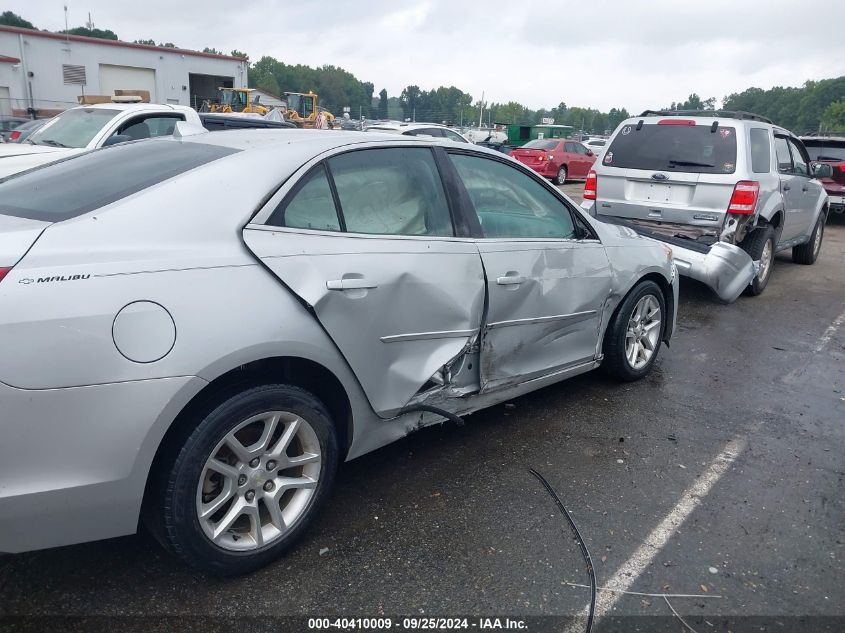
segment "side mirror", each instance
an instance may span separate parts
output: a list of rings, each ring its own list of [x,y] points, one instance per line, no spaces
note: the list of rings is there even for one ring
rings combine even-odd
[[[103,147],[109,146],[117,144],[134,140],[131,136],[123,134],[114,134],[107,139],[103,144]]]
[[[592,150],[588,149],[587,148],[586,155],[589,156],[594,156],[594,152]]]
[[[831,165],[824,163],[813,163],[811,167],[811,173],[814,178],[831,178],[833,174],[833,169]]]

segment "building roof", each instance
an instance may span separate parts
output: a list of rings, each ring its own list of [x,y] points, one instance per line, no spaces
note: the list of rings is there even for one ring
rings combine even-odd
[[[156,46],[144,44],[131,43],[122,41],[60,33],[0,25],[0,32],[7,32],[24,35],[30,37],[36,37],[109,46],[124,48],[143,49],[161,53],[176,54],[240,62],[247,61],[247,58],[236,57],[209,53],[186,49]],[[0,61],[10,61],[14,59],[14,63],[21,61],[14,58],[6,58],[0,56]]]

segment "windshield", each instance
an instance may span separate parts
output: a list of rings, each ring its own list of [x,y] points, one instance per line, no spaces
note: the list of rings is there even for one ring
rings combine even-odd
[[[107,109],[84,109],[80,108],[69,110],[57,116],[54,121],[31,136],[27,141],[37,145],[72,148],[85,148],[110,120],[118,114],[119,110]]]
[[[57,222],[81,215],[109,204],[194,168],[236,152],[234,149],[208,144],[156,140],[122,144],[91,151],[8,177],[0,182],[0,214],[51,222]]]
[[[838,160],[845,161],[845,141],[817,140],[810,140],[804,139],[803,141],[811,160]]]
[[[554,140],[534,140],[529,142],[522,146],[523,149],[531,149],[552,150],[556,148],[560,141]]]
[[[737,152],[736,128],[719,126],[713,129],[711,125],[648,124],[637,130],[634,125],[624,125],[600,160],[605,166],[656,171],[670,171],[719,174],[735,172]]]

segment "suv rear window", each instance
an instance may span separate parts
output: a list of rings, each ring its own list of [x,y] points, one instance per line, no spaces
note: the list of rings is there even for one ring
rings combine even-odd
[[[711,133],[711,125],[672,125],[646,124],[637,132],[635,125],[625,125],[613,141],[601,160],[605,166],[646,170],[720,174],[735,172],[737,151],[735,127],[719,126]]]
[[[834,160],[845,161],[845,141],[841,141],[828,139],[808,139],[804,138],[802,140],[810,156],[810,159],[814,161],[821,160]]]
[[[8,177],[0,182],[0,214],[42,221],[56,222],[79,216],[107,205],[202,165],[239,151],[231,148],[201,143],[179,142],[168,140],[149,140],[127,143],[92,151]]]

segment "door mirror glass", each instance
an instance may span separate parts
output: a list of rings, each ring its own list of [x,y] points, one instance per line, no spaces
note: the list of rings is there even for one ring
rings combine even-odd
[[[833,173],[833,169],[831,165],[824,163],[813,163],[811,168],[813,177],[818,178],[832,178]]]
[[[588,149],[586,151],[586,155],[589,156],[593,156],[594,154],[594,152],[592,150]]]

